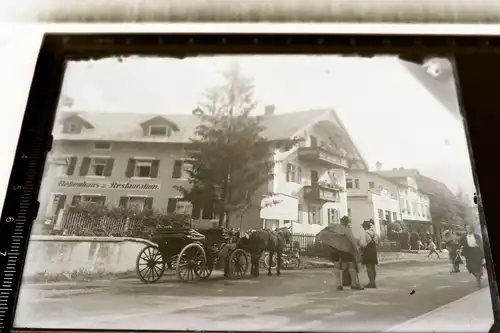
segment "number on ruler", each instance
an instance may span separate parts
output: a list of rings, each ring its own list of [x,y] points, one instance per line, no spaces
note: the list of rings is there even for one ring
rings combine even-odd
[[[21,159],[25,159],[29,157],[28,156],[24,154],[21,156]]]
[[[0,255],[4,256],[3,257],[7,256],[7,251],[3,252],[0,252]]]
[[[16,220],[12,217],[7,217],[5,220],[5,222],[10,223],[15,221]]]
[[[23,188],[21,185],[14,185],[13,188],[13,190],[19,190]]]

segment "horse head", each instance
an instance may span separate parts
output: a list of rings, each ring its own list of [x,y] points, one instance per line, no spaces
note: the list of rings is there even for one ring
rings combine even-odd
[[[291,226],[289,227],[283,227],[276,230],[279,235],[280,233],[283,237],[287,245],[288,244],[291,242],[292,234],[291,230]]]

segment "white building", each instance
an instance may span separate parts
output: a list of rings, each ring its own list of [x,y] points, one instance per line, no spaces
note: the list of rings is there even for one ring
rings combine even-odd
[[[294,147],[285,147],[278,144],[274,146],[276,163],[273,181],[269,188],[270,192],[277,194],[277,199],[280,203],[270,207],[262,209],[260,215],[264,228],[273,228],[287,226],[291,226],[293,233],[317,233],[330,223],[339,223],[342,216],[348,215],[346,184],[346,171],[355,169],[362,170],[366,169],[366,164],[336,114],[333,110],[315,110],[307,112],[269,116],[268,123],[274,118],[275,123],[279,122],[281,133],[288,133],[290,138],[303,138],[302,142]]]
[[[349,171],[347,177],[346,186],[347,190],[348,208],[348,212],[352,222],[353,231],[356,236],[362,235],[363,230],[361,223],[372,218],[375,223],[375,230],[379,235],[385,233],[387,223],[401,220],[401,212],[399,194],[400,184],[373,172],[355,171]]]
[[[417,179],[420,175],[418,171],[414,169],[407,169],[401,168],[388,171],[377,171],[378,174],[391,180],[397,183],[399,187],[399,192],[398,197],[401,210],[401,215],[402,219],[407,225],[411,231],[427,233],[434,233],[430,208],[430,198],[428,194],[418,187]]]

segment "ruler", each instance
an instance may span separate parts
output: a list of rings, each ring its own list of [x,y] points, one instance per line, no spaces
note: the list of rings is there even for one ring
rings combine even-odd
[[[38,192],[39,179],[47,150],[51,147],[44,143],[48,137],[40,138],[41,130],[35,131],[29,130],[22,132],[19,142],[8,188],[0,223],[0,331],[7,331],[12,324],[14,309],[22,275],[23,266],[30,234],[32,222],[38,211],[38,202],[36,196]]]

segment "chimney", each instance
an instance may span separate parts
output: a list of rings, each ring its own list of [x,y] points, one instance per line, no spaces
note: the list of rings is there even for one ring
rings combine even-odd
[[[382,171],[382,168],[383,166],[381,162],[377,161],[376,164],[376,170],[378,171]]]
[[[275,105],[267,105],[266,107],[265,105],[265,110],[264,115],[266,116],[270,116],[274,115],[275,109]]]
[[[404,170],[404,167],[402,166],[398,169],[400,170]]]

